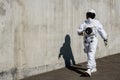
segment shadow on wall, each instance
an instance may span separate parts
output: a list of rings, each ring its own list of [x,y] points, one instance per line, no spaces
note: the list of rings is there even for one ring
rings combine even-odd
[[[73,71],[81,75],[81,77],[88,77],[88,74],[84,74],[86,73],[83,71],[88,70],[86,68],[82,68],[80,64],[80,66],[74,65],[76,64],[74,58],[71,47],[71,41],[70,36],[68,33],[65,37],[65,42],[64,42],[62,47],[60,48],[60,52],[58,58],[60,58],[62,56],[64,60],[65,64],[65,67],[69,68],[68,69]]]
[[[71,42],[70,35],[68,33],[65,37],[65,42],[64,42],[62,47],[60,48],[60,52],[58,58],[60,58],[62,56],[64,60],[65,64],[65,67],[70,67],[71,65],[75,65],[75,61],[74,58],[71,47]]]

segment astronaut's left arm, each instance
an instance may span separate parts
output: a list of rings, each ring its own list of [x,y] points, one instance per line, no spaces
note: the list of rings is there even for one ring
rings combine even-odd
[[[98,21],[98,26],[97,30],[100,35],[104,41],[106,47],[108,41],[108,37],[107,34],[103,28],[102,24],[99,22]]]

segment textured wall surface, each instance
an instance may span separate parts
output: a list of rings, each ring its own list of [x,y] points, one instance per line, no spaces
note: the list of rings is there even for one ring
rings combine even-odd
[[[96,58],[98,58],[118,53],[120,52],[119,48],[120,44],[119,39],[120,41],[120,26],[119,28],[120,22],[120,8],[120,4],[119,6],[120,0],[0,0],[0,80],[14,80],[19,79],[30,76],[49,71],[61,68],[65,66],[65,64],[71,64],[85,62],[86,60],[86,55],[83,51],[83,38],[77,35],[77,29],[80,23],[81,24],[85,19],[86,11],[87,11],[92,8],[96,10],[97,15],[96,18],[103,24],[104,28],[108,34],[109,38],[109,46],[105,47],[102,39],[99,36],[99,41],[96,54]],[[61,54],[61,58],[57,58],[60,56]]]

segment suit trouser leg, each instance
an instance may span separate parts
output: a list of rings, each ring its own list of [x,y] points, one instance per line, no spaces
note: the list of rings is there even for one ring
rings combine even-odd
[[[89,43],[89,45],[87,49],[88,49],[87,55],[88,61],[87,68],[93,69],[91,68],[96,68],[95,53],[96,53],[97,41],[97,39],[94,39],[93,42]]]

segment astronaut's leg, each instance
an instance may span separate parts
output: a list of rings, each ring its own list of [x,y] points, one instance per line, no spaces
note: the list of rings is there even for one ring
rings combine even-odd
[[[89,44],[88,43],[84,43],[84,52],[87,53],[88,53],[89,49]]]
[[[96,68],[95,53],[96,53],[97,42],[97,38],[94,38],[92,42],[89,43],[89,47],[87,55],[88,59],[88,61],[87,68],[91,69],[91,70],[95,68]]]

